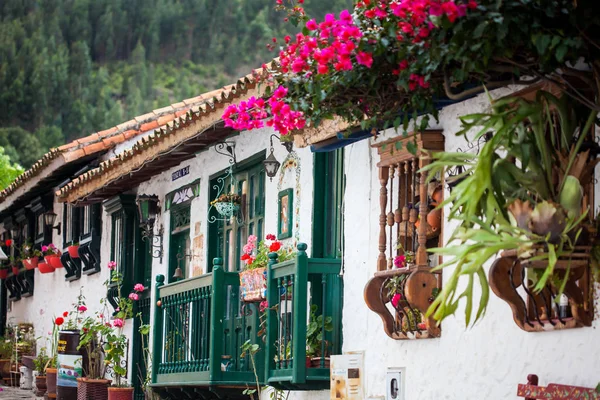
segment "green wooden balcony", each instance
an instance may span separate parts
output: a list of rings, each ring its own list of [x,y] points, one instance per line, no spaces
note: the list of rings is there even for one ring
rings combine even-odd
[[[248,398],[241,393],[248,385],[252,386],[255,379],[249,356],[242,357],[241,345],[248,340],[254,343],[259,343],[258,332],[260,324],[259,319],[258,304],[242,302],[240,298],[239,281],[238,273],[224,272],[221,259],[215,259],[212,273],[166,285],[162,275],[157,276],[153,345],[152,386],[164,399],[199,398]],[[258,352],[256,361],[258,376],[264,376],[264,352]]]
[[[329,355],[341,353],[342,329],[343,280],[340,275],[341,261],[337,259],[325,259],[309,258],[306,253],[307,244],[299,243],[297,257],[293,260],[277,263],[276,254],[271,252],[268,271],[267,296],[269,308],[267,312],[266,353],[266,383],[277,388],[291,390],[316,390],[329,388],[330,384]],[[307,344],[307,339],[317,337],[320,331],[324,340]],[[307,357],[307,349],[314,357]]]

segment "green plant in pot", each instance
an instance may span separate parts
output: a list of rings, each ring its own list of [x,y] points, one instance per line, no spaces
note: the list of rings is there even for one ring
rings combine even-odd
[[[325,338],[325,332],[329,332],[333,331],[333,319],[329,316],[317,315],[317,305],[311,305],[309,322],[307,326],[306,339],[306,355],[310,360],[310,365],[313,367],[329,367],[329,344]]]
[[[6,337],[0,337],[0,378],[6,379],[10,378],[12,347],[12,343],[10,338]]]
[[[46,369],[51,359],[47,352],[47,350],[44,346],[39,353],[33,361],[35,370],[37,373],[35,384],[36,386],[36,396],[43,396],[47,390],[46,375]]]
[[[592,140],[591,129],[596,119],[596,112],[581,106],[565,95],[559,98],[548,92],[538,91],[535,100],[528,101],[522,98],[505,98],[492,102],[493,113],[462,116],[462,130],[456,134],[462,137],[475,131],[474,142],[490,132],[494,133],[477,154],[444,152],[433,154],[434,162],[425,168],[432,175],[451,168],[461,167],[462,173],[450,194],[439,207],[449,205],[449,219],[458,223],[446,247],[431,250],[450,258],[438,268],[454,266],[454,270],[427,312],[439,320],[455,312],[462,298],[466,299],[466,324],[472,322],[474,281],[478,281],[482,289],[480,301],[474,320],[476,321],[484,315],[489,296],[489,288],[483,265],[498,254],[515,259],[524,265],[537,267],[528,271],[528,279],[533,281],[535,290],[539,291],[551,283],[560,294],[568,277],[570,259],[576,254],[589,257],[589,248],[581,247],[590,245],[596,234],[592,217],[584,201],[584,189],[591,181],[599,147]],[[560,266],[568,271],[562,281],[558,281],[554,268]],[[459,291],[459,279],[468,280],[464,290]]]

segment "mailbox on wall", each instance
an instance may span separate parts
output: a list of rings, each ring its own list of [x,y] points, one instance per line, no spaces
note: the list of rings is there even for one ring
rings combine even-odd
[[[361,351],[360,353],[350,353],[342,355],[332,355],[330,372],[331,376],[330,395],[330,400],[361,400],[365,398],[364,391],[364,355]]]

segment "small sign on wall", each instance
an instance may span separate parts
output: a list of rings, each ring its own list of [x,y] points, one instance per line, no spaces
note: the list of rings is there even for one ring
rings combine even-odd
[[[364,391],[364,354],[361,352],[352,352],[351,354],[337,355],[332,355],[331,360],[330,377],[331,381],[330,390],[330,400],[362,400],[365,398]]]
[[[186,167],[180,169],[172,173],[172,181],[174,181],[189,174],[190,166],[186,166]]]

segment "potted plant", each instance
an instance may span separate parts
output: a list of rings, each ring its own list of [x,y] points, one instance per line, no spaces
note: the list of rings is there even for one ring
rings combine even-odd
[[[291,259],[294,253],[290,248],[283,247],[281,242],[277,240],[274,234],[268,234],[265,239],[257,244],[258,238],[254,235],[249,236],[246,244],[243,248],[243,254],[240,259],[244,262],[244,268],[240,274],[240,284],[243,300],[248,302],[261,301],[266,298],[266,268],[268,261],[268,256],[269,252],[276,252],[278,255],[278,262],[282,262]]]
[[[452,153],[438,153],[433,155],[435,161],[426,168],[433,175],[448,168],[461,167],[464,171],[460,181],[441,205],[450,205],[449,218],[458,221],[458,226],[451,236],[448,245],[434,252],[453,257],[441,266],[457,265],[428,312],[439,320],[453,313],[460,299],[466,297],[466,323],[470,324],[473,301],[473,281],[477,280],[483,289],[475,321],[484,314],[489,296],[489,289],[483,265],[498,253],[526,267],[528,280],[532,282],[534,291],[540,291],[550,284],[561,294],[571,268],[588,267],[595,253],[591,251],[596,232],[595,222],[584,196],[584,188],[590,184],[600,150],[593,139],[592,129],[597,113],[579,105],[566,95],[559,98],[548,92],[538,91],[534,100],[515,97],[493,101],[493,112],[462,117],[462,135],[475,131],[475,141],[494,129],[493,135],[481,148],[478,154]],[[461,292],[459,279],[467,275],[471,283]],[[566,272],[563,280],[554,270]]]
[[[20,267],[21,261],[19,257],[11,256],[9,257],[9,261],[13,275],[17,276],[20,272]]]
[[[21,256],[24,267],[28,270],[34,270],[38,265],[38,261],[42,254],[39,250],[35,248],[27,241],[22,247],[21,252]]]
[[[9,271],[9,269],[8,265],[4,264],[0,264],[0,279],[4,280],[7,279]]]
[[[234,215],[236,215],[240,208],[241,202],[241,198],[239,195],[232,193],[225,193],[227,194],[222,194],[216,199],[210,202],[211,206],[214,206],[217,211],[221,216],[230,218]]]
[[[5,380],[10,378],[11,363],[12,347],[12,342],[10,337],[0,337],[0,379],[5,379]]]
[[[43,396],[46,392],[47,388],[46,379],[46,368],[50,361],[50,357],[48,356],[47,351],[44,346],[40,351],[40,352],[37,356],[33,361],[36,373],[37,371],[35,386],[36,384],[36,396]]]
[[[71,258],[79,258],[79,254],[78,251],[79,247],[79,243],[77,242],[75,242],[69,246],[68,247],[67,249],[69,254]]]
[[[62,316],[54,318],[53,323],[53,327],[51,339],[51,347],[48,361],[45,368],[47,391],[49,398],[56,397],[57,387],[57,366],[58,344],[58,333],[65,321],[65,319],[68,315],[68,312],[64,312]]]
[[[54,244],[50,243],[41,247],[42,253],[43,253],[45,262],[54,269],[63,268],[63,265],[60,259],[61,253]]]
[[[307,326],[306,339],[306,346],[307,366],[310,358],[310,367],[315,368],[323,367],[324,368],[329,368],[330,362],[328,346],[328,343],[324,336],[325,332],[329,332],[333,331],[332,317],[325,317],[322,315],[316,315],[317,310],[317,306],[313,304],[310,310],[310,319]]]

